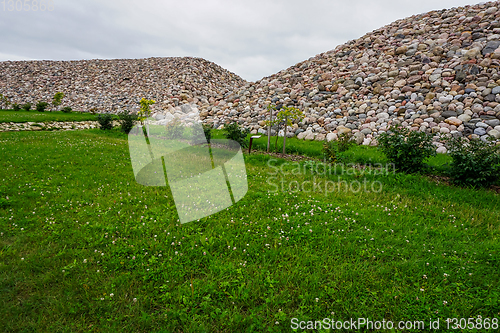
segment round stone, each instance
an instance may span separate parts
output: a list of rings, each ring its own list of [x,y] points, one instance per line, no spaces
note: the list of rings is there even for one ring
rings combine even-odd
[[[482,136],[486,134],[486,130],[485,129],[481,127],[477,127],[474,131],[474,135],[475,134],[479,136]]]

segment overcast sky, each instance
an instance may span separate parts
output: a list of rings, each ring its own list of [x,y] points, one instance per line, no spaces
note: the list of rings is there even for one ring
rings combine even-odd
[[[57,60],[135,58],[185,56],[201,57],[214,62],[250,81],[255,81],[279,71],[317,54],[333,49],[338,45],[402,18],[436,9],[457,7],[478,2],[461,0],[311,0],[307,1],[289,0],[176,0],[51,0],[52,11],[28,8],[34,1],[18,1],[0,0],[0,60]],[[18,11],[24,2],[25,7]]]

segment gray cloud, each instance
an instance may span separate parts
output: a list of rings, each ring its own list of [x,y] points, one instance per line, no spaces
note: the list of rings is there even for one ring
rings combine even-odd
[[[341,1],[313,0],[307,1],[287,0],[266,1],[204,0],[173,1],[149,0],[138,1],[126,0],[109,0],[101,2],[97,0],[56,0],[53,12],[11,11],[0,4],[0,60],[50,59],[55,60],[130,58],[183,56],[201,57],[214,62],[250,81],[254,81],[279,71],[317,54],[333,49],[338,45],[399,19],[431,10],[462,6],[466,5],[468,1],[456,0],[383,0],[379,1],[361,0]]]

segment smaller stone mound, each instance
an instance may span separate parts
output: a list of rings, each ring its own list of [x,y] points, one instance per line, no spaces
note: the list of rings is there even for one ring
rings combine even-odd
[[[245,84],[246,81],[212,62],[200,58],[184,57],[172,58],[123,59],[105,60],[55,61],[8,61],[0,62],[0,93],[10,97],[12,102],[21,104],[29,102],[35,103],[41,100],[49,102],[57,91],[65,93],[62,106],[70,106],[77,111],[88,111],[95,108],[97,112],[117,112],[123,109],[137,110],[141,98],[154,99],[157,103],[151,108],[158,111],[184,103],[196,103],[201,108],[222,99],[224,95]]]

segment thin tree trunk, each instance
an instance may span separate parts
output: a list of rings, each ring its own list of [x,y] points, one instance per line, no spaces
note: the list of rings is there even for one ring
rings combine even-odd
[[[278,144],[279,132],[280,125],[278,121],[277,126],[278,126],[277,129],[276,137],[275,146],[275,151],[277,154],[278,149],[277,142]]]
[[[272,109],[271,107],[270,112],[270,122],[268,128],[268,133],[267,148],[267,152],[269,152],[270,148],[270,144],[271,130],[273,114]]]
[[[285,117],[285,121],[284,134],[283,151],[283,154],[285,154],[286,145],[287,129],[287,117]]]

